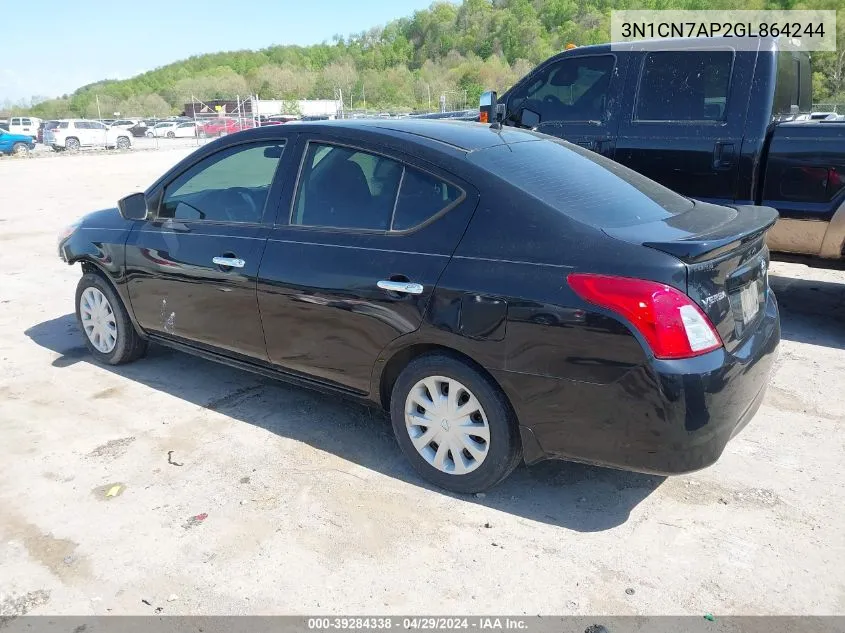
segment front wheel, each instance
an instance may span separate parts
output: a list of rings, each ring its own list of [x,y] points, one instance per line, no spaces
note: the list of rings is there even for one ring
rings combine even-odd
[[[73,137],[71,137],[66,139],[65,144],[66,149],[70,151],[77,151],[80,149],[81,145],[79,140]]]
[[[416,471],[424,478],[440,487],[461,493],[481,492],[498,484],[512,472],[521,458],[521,448],[516,419],[504,395],[491,379],[463,360],[446,354],[430,354],[415,359],[401,373],[392,390],[390,407],[393,429],[401,449]]]
[[[173,131],[169,131],[168,133],[167,131],[167,138],[175,138],[175,134]]]
[[[85,338],[86,345],[96,359],[104,364],[117,365],[131,362],[144,355],[147,348],[147,342],[141,338],[135,329],[121,300],[109,283],[101,275],[94,273],[86,273],[79,281],[76,292],[76,313],[78,322]]]
[[[124,136],[119,136],[116,141],[116,145],[117,149],[124,150],[129,149],[131,144],[129,138]]]

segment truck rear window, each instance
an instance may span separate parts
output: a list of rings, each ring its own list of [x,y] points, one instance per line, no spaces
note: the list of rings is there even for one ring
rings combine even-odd
[[[694,205],[692,201],[626,167],[591,151],[563,141],[545,138],[541,140],[499,145],[470,153],[469,161],[510,183],[532,196],[578,221],[600,228],[609,228],[651,222],[689,211]]]

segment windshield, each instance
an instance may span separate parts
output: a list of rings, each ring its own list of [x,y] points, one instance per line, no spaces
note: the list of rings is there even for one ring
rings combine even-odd
[[[541,140],[501,145],[470,153],[468,158],[474,163],[574,219],[599,228],[609,228],[656,221],[690,210],[694,205],[692,201],[626,167],[584,148],[559,140],[545,138]]]

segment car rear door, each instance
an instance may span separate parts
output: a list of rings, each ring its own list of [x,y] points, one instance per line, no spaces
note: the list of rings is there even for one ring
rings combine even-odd
[[[291,205],[281,208],[276,226],[272,229],[258,275],[258,299],[270,361],[285,371],[309,375],[359,393],[367,393],[374,364],[380,352],[394,339],[418,329],[435,285],[461,238],[479,198],[473,187],[452,175],[401,152],[374,148],[357,140],[313,133],[300,139],[302,159],[296,185],[286,195]]]
[[[135,227],[130,234],[126,246],[126,267],[133,310],[141,327],[156,335],[204,347],[219,349],[266,361],[266,352],[256,299],[256,276],[267,236],[265,218],[275,218],[278,201],[278,191],[290,169],[285,136],[279,135],[269,139],[243,141],[226,145],[209,154],[201,151],[198,159],[150,192],[149,199],[157,211],[154,218]]]
[[[733,202],[736,197],[739,168],[753,64],[741,63],[737,55],[755,55],[750,52],[739,52],[727,46],[703,50],[654,50],[634,52],[614,159],[680,193],[694,198],[722,204]]]

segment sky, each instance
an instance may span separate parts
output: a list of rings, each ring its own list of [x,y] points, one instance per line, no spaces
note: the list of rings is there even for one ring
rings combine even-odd
[[[433,0],[272,0],[260,2],[239,2],[235,0],[199,0],[191,1],[145,0],[139,3],[107,4],[90,0],[40,0],[32,10],[4,11],[0,29],[3,36],[2,54],[0,58],[0,101],[26,99],[35,95],[53,97],[72,92],[80,86],[103,79],[124,79],[196,54],[243,49],[256,49],[285,44],[307,45],[331,40],[333,35],[355,33],[428,7]],[[0,0],[0,9],[9,2],[21,9],[28,5],[10,0]]]

